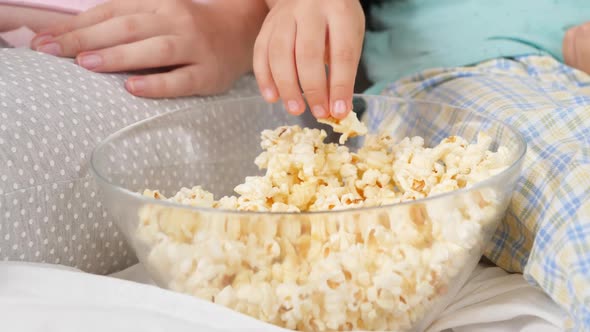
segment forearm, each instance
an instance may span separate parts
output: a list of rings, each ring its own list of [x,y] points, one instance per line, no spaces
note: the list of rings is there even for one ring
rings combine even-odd
[[[193,0],[193,2],[210,8],[217,13],[225,13],[227,17],[237,18],[249,18],[254,21],[260,21],[260,25],[269,11],[268,8],[267,2],[272,0],[250,0],[246,1],[242,0]]]
[[[266,4],[268,8],[273,8],[274,6],[279,0],[265,0]]]
[[[228,30],[233,32],[236,40],[219,40],[219,42],[230,43],[235,47],[235,51],[241,53],[245,51],[248,56],[244,58],[244,63],[242,67],[247,67],[250,71],[252,68],[252,57],[255,40],[269,11],[268,7],[265,0],[193,0],[209,7],[211,14],[223,22],[223,24]]]

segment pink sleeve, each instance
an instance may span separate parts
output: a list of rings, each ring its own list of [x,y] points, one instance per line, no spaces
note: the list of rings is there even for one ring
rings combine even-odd
[[[26,7],[46,10],[70,14],[78,14],[106,1],[107,0],[0,0],[0,5],[4,5],[18,7]],[[35,33],[26,27],[20,27],[22,28],[12,31],[0,32],[0,37],[14,47],[27,47]]]
[[[28,47],[31,41],[35,34],[34,32],[26,27],[22,27],[16,30],[5,32],[0,33],[0,38],[1,38],[12,47]]]
[[[0,5],[10,5],[52,10],[61,12],[70,13],[78,13],[89,9],[93,7],[107,1],[105,0],[0,0]]]

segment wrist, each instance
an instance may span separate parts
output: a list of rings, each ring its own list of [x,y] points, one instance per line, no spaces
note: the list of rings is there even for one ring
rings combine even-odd
[[[219,34],[226,34],[227,38],[219,38],[216,42],[230,44],[236,53],[240,55],[237,62],[231,65],[235,66],[240,75],[244,74],[252,70],[252,60],[254,44],[266,16],[269,10],[265,0],[197,0],[194,2],[199,2],[209,7],[213,16],[220,21],[219,27],[221,27]]]
[[[277,2],[281,0],[265,0],[266,4],[269,9],[271,9],[275,6]]]

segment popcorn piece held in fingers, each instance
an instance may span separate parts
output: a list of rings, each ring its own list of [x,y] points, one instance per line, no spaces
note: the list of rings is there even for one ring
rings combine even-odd
[[[318,122],[332,126],[333,130],[338,133],[342,134],[339,140],[339,144],[344,144],[347,140],[349,138],[366,135],[368,131],[366,126],[358,119],[355,112],[351,111],[346,118],[341,120],[331,117],[324,119],[318,119]]]

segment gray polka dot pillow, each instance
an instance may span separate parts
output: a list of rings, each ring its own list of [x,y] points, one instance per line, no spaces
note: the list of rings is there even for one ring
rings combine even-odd
[[[89,170],[89,159],[93,147],[108,135],[133,123],[160,113],[223,97],[169,99],[159,100],[137,98],[127,93],[123,87],[125,75],[91,73],[74,64],[71,59],[61,59],[24,49],[0,49],[0,259],[54,263],[73,266],[89,272],[107,274],[124,268],[136,262],[135,257],[102,204]],[[247,96],[257,94],[253,78],[247,77],[240,81],[227,96]]]

